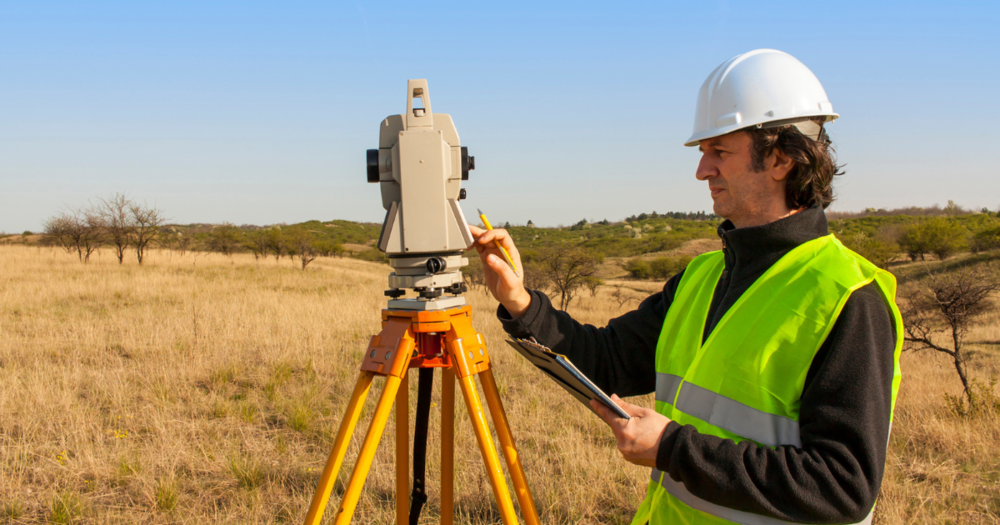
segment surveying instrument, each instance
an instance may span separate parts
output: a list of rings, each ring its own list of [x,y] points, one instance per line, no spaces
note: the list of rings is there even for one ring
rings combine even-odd
[[[368,182],[380,184],[383,206],[387,212],[377,247],[387,254],[392,272],[389,276],[388,307],[382,311],[382,329],[368,344],[357,381],[305,521],[306,525],[319,525],[366,398],[376,375],[387,379],[335,518],[335,525],[349,525],[394,402],[396,409],[396,525],[416,524],[427,497],[424,480],[428,420],[435,367],[442,369],[441,418],[441,524],[453,524],[455,382],[459,383],[504,525],[519,523],[473,377],[479,377],[523,517],[529,525],[540,524],[500,398],[483,337],[471,325],[471,307],[462,295],[466,290],[460,269],[469,262],[461,254],[474,243],[459,203],[466,195],[460,184],[474,168],[474,159],[461,144],[450,115],[432,113],[426,80],[408,80],[406,114],[390,116],[381,122],[379,148],[367,151]],[[408,474],[409,466],[408,369],[420,369],[414,437],[413,491],[411,495]],[[406,298],[407,289],[416,292],[416,297]]]

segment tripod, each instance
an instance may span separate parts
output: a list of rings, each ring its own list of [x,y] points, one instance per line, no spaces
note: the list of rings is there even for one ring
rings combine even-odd
[[[456,377],[460,385],[504,525],[512,525],[518,522],[473,377],[479,376],[523,516],[528,525],[538,525],[539,521],[500,398],[482,337],[471,325],[471,305],[444,310],[410,310],[386,309],[382,311],[383,326],[381,332],[370,340],[361,368],[361,372],[340,425],[332,452],[326,464],[306,519],[306,525],[317,525],[321,520],[363,405],[375,376],[386,376],[386,382],[335,518],[335,525],[349,525],[394,401],[396,405],[396,505],[397,525],[411,523],[409,502],[408,409],[408,368],[420,368],[420,397],[418,401],[415,445],[426,447],[426,425],[433,368],[442,368],[443,376],[441,415],[441,524],[453,524],[454,466],[454,389]],[[423,453],[415,449],[414,520],[426,498],[423,488]]]

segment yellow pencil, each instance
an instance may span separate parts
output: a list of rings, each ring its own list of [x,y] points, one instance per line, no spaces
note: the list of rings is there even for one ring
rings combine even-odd
[[[495,246],[500,249],[506,260],[509,265],[516,276],[521,277],[513,261],[506,250],[503,247],[498,240],[494,240]],[[480,217],[487,230],[491,230],[493,229],[489,221],[480,209],[477,208]]]

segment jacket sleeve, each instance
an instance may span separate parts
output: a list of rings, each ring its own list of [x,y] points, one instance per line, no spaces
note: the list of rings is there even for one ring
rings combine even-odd
[[[772,448],[745,441],[740,443],[697,432],[693,426],[670,422],[658,448],[657,467],[701,499],[727,507],[795,522],[822,523],[853,523],[863,520],[872,510],[883,476],[891,417],[891,402],[895,338],[892,319],[877,285],[871,284],[855,292],[848,300],[831,333],[815,357],[808,373],[801,402],[799,423],[802,447],[784,446]]]
[[[646,298],[638,308],[610,321],[607,326],[600,328],[575,321],[565,312],[556,310],[545,294],[533,290],[531,305],[522,317],[514,320],[502,305],[498,307],[498,317],[507,333],[513,336],[524,338],[532,336],[539,342],[568,357],[576,367],[608,394],[616,393],[621,397],[647,394],[655,390],[655,355],[657,342],[667,310],[672,300],[681,273],[667,281],[662,291]]]

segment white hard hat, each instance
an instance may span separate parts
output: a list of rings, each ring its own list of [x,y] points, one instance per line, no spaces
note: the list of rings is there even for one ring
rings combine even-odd
[[[759,49],[733,57],[716,68],[706,79],[699,92],[693,133],[684,146],[697,146],[700,141],[750,127],[769,127],[786,124],[803,124],[802,128],[811,127],[818,133],[818,126],[810,125],[813,118],[824,117],[826,123],[839,117],[834,111],[824,89],[815,75],[802,63],[787,53],[770,49]]]

